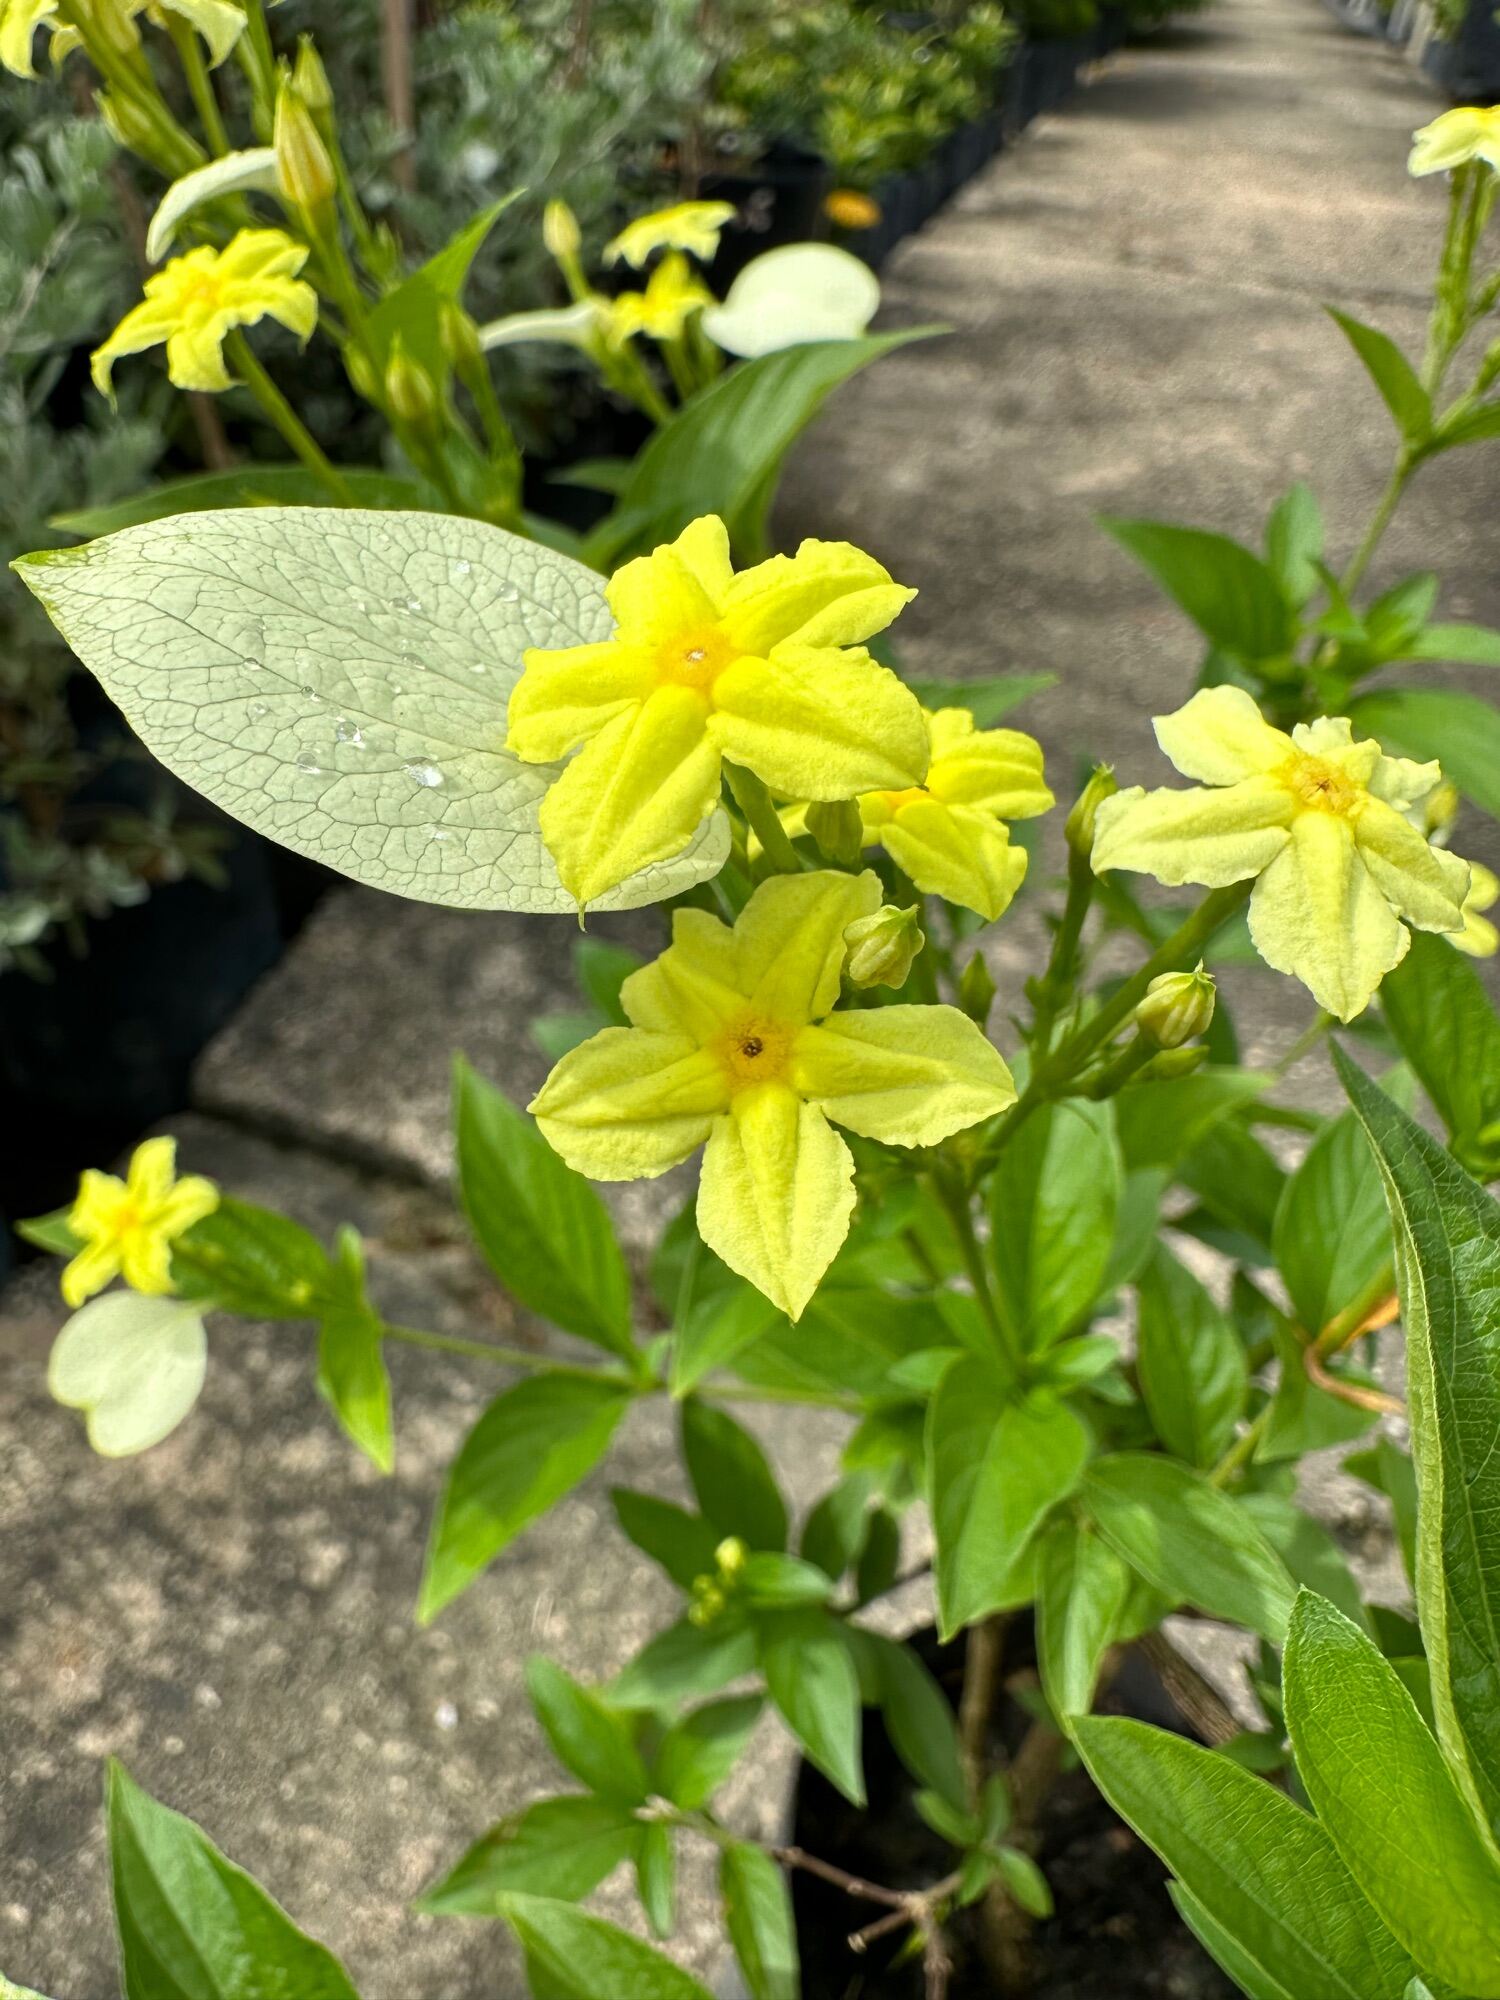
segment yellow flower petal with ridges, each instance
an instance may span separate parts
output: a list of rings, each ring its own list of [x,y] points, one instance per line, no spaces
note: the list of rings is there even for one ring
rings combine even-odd
[[[152,0],[149,10],[151,17],[160,23],[163,13],[171,13],[187,21],[207,44],[211,67],[223,62],[233,50],[246,26],[245,11],[230,0]]]
[[[38,27],[56,15],[58,0],[0,0],[0,65],[15,75],[29,80],[35,78],[33,54],[34,39]]]
[[[716,302],[713,293],[694,275],[682,254],[672,253],[657,266],[643,291],[623,293],[607,304],[606,338],[616,346],[641,333],[659,342],[681,339],[693,315]]]
[[[1463,906],[1463,929],[1448,940],[1468,956],[1491,957],[1500,949],[1500,929],[1484,914],[1500,900],[1500,879],[1482,863],[1470,863],[1470,888]]]
[[[720,201],[689,201],[633,219],[606,246],[603,259],[608,266],[622,259],[633,267],[641,270],[659,248],[685,252],[706,263],[714,257],[720,232],[736,213],[732,204]]]
[[[1025,877],[1028,864],[1026,849],[1011,844],[1004,822],[978,808],[965,805],[949,806],[936,797],[920,795],[899,804],[884,821],[866,812],[866,829],[874,831],[885,850],[922,893],[938,895],[993,922],[1005,912]]]
[[[581,742],[584,746],[542,803],[541,829],[564,882],[583,905],[644,864],[636,855],[664,859],[683,850],[717,800],[722,758],[741,764],[782,795],[838,800],[873,787],[917,784],[925,774],[929,753],[920,708],[905,686],[858,645],[836,646],[827,636],[855,632],[866,635],[896,612],[908,596],[876,562],[843,544],[804,543],[797,553],[734,576],[725,526],[715,517],[702,517],[669,544],[621,567],[605,587],[617,630],[604,646],[529,652],[509,705],[507,747],[527,762],[551,762]]]
[[[222,252],[205,246],[173,259],[145,281],[143,302],[130,311],[92,357],[93,381],[102,394],[111,395],[113,363],[120,357],[166,341],[169,378],[183,389],[221,390],[231,383],[221,353],[223,337],[234,328],[254,325],[269,315],[305,341],[317,322],[318,302],[312,286],[296,277],[308,257],[308,247],[276,229],[241,230]]]
[[[1045,782],[1043,752],[1035,739],[1019,731],[1003,728],[979,730],[970,709],[945,708],[928,715],[931,760],[925,788],[945,804],[976,806],[1005,821],[1038,816],[1054,806],[1055,797]]]
[[[1006,1108],[1016,1097],[1006,1065],[967,1018],[950,1007],[901,1007],[837,1014],[846,925],[879,906],[879,879],[824,871],[774,878],[757,888],[732,930],[699,910],[675,912],[671,947],[625,981],[620,995],[632,1027],[606,1030],[561,1059],[531,1106],[542,1132],[571,1165],[600,1179],[646,1177],[675,1164],[707,1137],[699,1200],[699,1232],[720,1256],[794,1318],[799,1315],[846,1234],[854,1199],[852,1158],[828,1119],[896,1145],[927,1144]]]
[[[69,1226],[83,1246],[63,1270],[61,1288],[66,1303],[77,1306],[122,1273],[133,1290],[160,1295],[171,1290],[170,1245],[218,1205],[219,1195],[213,1183],[197,1176],[174,1177],[175,1141],[165,1136],[144,1141],[135,1151],[125,1180],[91,1169],[82,1174],[78,1195],[68,1216]]]
[[[1213,888],[1255,878],[1249,916],[1252,939],[1267,963],[1302,980],[1323,1007],[1345,1021],[1357,1015],[1409,947],[1407,925],[1448,933],[1461,931],[1470,879],[1467,865],[1431,846],[1413,820],[1440,779],[1439,766],[1386,757],[1373,739],[1356,739],[1347,718],[1320,718],[1284,734],[1266,725],[1243,689],[1203,689],[1176,715],[1157,719],[1161,746],[1188,775],[1205,775],[1217,789],[1125,791],[1099,804],[1091,863],[1097,871],[1132,867],[1173,885],[1190,882]]]
[[[848,1148],[819,1111],[782,1085],[770,1082],[738,1093],[727,1116],[717,1121],[705,1152],[697,1208],[698,1230],[706,1246],[793,1319],[799,1318],[846,1236],[855,1205],[854,1162]]]
[[[1464,106],[1446,112],[1413,133],[1414,142],[1408,160],[1408,172],[1417,176],[1455,168],[1475,159],[1484,160],[1490,167],[1500,171],[1500,106],[1485,108]]]

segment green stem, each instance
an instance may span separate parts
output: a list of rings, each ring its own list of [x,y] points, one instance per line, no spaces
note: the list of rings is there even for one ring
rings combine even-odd
[[[225,344],[236,371],[278,431],[304,465],[318,477],[338,505],[348,507],[355,505],[354,497],[343,477],[327,458],[254,355],[241,332],[233,331],[227,335]]]
[[[1087,1095],[1097,1101],[1115,1094],[1126,1082],[1149,1062],[1158,1051],[1155,1045],[1144,1035],[1139,1033],[1112,1058],[1088,1085]]]
[[[1358,549],[1341,579],[1341,589],[1347,598],[1361,580],[1387,529],[1418,461],[1409,449],[1404,445],[1398,454],[1391,473]]]
[[[231,150],[229,138],[206,65],[194,30],[182,16],[169,12],[166,16],[166,24],[175,48],[212,154],[220,158]]]
[[[472,1338],[446,1335],[401,1325],[384,1324],[384,1336],[426,1350],[484,1359],[498,1365],[598,1381],[616,1381],[623,1387],[639,1387],[636,1378],[623,1369],[561,1361],[549,1355]]]
[[[1209,1474],[1209,1484],[1222,1488],[1249,1463],[1268,1427],[1272,1407],[1269,1401],[1261,1412],[1231,1444]]]
[[[1394,1268],[1387,1260],[1355,1298],[1323,1328],[1317,1331],[1313,1344],[1316,1355],[1322,1359],[1337,1353],[1353,1339],[1372,1313],[1389,1299],[1395,1287]]]
[[[1294,1041],[1271,1070],[1272,1077],[1279,1081],[1305,1056],[1319,1044],[1333,1025],[1334,1017],[1325,1010],[1319,1010],[1311,1023]]]
[[[731,793],[747,822],[760,841],[764,859],[773,873],[793,874],[801,871],[801,861],[791,840],[781,822],[770,794],[762,781],[745,767],[726,762],[723,770]]]
[[[999,1360],[1012,1380],[1019,1381],[1024,1373],[1024,1357],[1019,1344],[997,1310],[987,1268],[974,1226],[967,1186],[939,1166],[932,1175],[933,1188],[953,1227],[966,1272],[991,1334]]]
[[[1034,1054],[1046,1053],[1059,1012],[1075,978],[1079,941],[1092,899],[1096,878],[1084,858],[1070,851],[1067,894],[1064,909],[1037,995],[1031,1042]]]

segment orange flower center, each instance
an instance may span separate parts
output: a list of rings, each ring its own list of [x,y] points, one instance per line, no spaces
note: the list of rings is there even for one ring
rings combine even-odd
[[[797,1031],[793,1025],[755,1014],[747,1014],[724,1031],[715,1045],[715,1053],[726,1071],[732,1090],[780,1079],[789,1063]]]
[[[1367,796],[1366,788],[1354,782],[1334,763],[1314,755],[1300,754],[1283,767],[1283,780],[1304,808],[1323,811],[1346,817],[1354,816]]]
[[[683,686],[707,693],[717,678],[738,654],[723,630],[714,624],[677,632],[657,646],[656,666],[660,684]]]

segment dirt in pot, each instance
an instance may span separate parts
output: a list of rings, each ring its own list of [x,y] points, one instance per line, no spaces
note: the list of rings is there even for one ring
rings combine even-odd
[[[1058,1777],[1038,1818],[1036,1857],[1052,1888],[1057,1914],[1034,1928],[1028,1949],[1029,2000],[1236,2000],[1237,1991],[1192,1938],[1172,1907],[1164,1866],[1107,1805],[1080,1767]],[[858,1812],[813,1767],[803,1764],[795,1801],[794,1841],[806,1852],[885,1887],[919,1890],[942,1878],[953,1867],[954,1851],[925,1825],[912,1804],[915,1787],[890,1745],[878,1712],[867,1711],[863,1738],[869,1809]],[[901,1934],[881,1939],[858,1956],[849,1950],[848,1937],[880,1916],[881,1909],[800,1871],[792,1883],[806,2000],[924,2000],[924,1975],[920,1959],[903,1955]],[[1194,1734],[1142,1657],[1131,1652],[1099,1709]],[[995,2000],[996,1986],[978,1955],[979,1911],[973,1908],[956,1913],[946,1932],[953,1965],[947,2000]],[[941,1647],[931,1633],[915,1641],[918,1649],[956,1703],[962,1668],[962,1645]],[[1007,1698],[997,1720],[1003,1748],[1012,1755],[1031,1719]],[[1008,1637],[1006,1673],[1030,1665],[1030,1635],[1019,1622]]]

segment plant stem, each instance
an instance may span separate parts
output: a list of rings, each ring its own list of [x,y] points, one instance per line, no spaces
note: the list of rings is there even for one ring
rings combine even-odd
[[[1392,471],[1361,542],[1341,580],[1340,587],[1345,596],[1350,595],[1362,579],[1393,516],[1418,461],[1408,447],[1403,446],[1397,455]]]
[[[971,1809],[977,1809],[988,1770],[988,1732],[998,1696],[1007,1619],[1005,1614],[994,1614],[971,1626],[967,1635],[958,1722],[961,1759]]]
[[[934,1191],[949,1217],[962,1257],[965,1270],[992,1336],[998,1360],[1011,1380],[1018,1383],[1024,1372],[1024,1358],[1019,1343],[997,1309],[984,1256],[974,1226],[967,1183],[938,1165],[931,1178]]]
[[[485,1359],[500,1365],[535,1372],[540,1371],[599,1381],[616,1381],[623,1387],[638,1387],[637,1379],[622,1369],[563,1361],[546,1354],[468,1337],[447,1335],[401,1325],[384,1324],[383,1335],[409,1345],[432,1351]]]
[[[1032,1050],[1038,1055],[1046,1053],[1061,1004],[1067,995],[1075,975],[1078,946],[1093,893],[1096,879],[1086,860],[1070,850],[1066,900],[1045,971],[1039,985],[1031,1039]]]
[[[1320,1009],[1306,1029],[1299,1035],[1273,1067],[1270,1075],[1279,1082],[1300,1060],[1314,1049],[1333,1025],[1334,1017],[1325,1010]]]
[[[789,874],[800,872],[802,864],[790,837],[782,825],[768,790],[759,778],[743,767],[725,762],[724,773],[731,793],[747,822],[760,841],[764,858],[771,872]]]
[[[343,477],[327,458],[254,355],[243,335],[236,330],[226,336],[226,345],[237,372],[273,424],[303,464],[318,477],[338,505],[347,507],[355,505],[354,497]]]
[[[1209,1474],[1209,1483],[1217,1487],[1223,1487],[1242,1469],[1249,1463],[1268,1427],[1271,1407],[1269,1403],[1230,1445]]]
[[[232,150],[212,83],[193,29],[182,16],[170,11],[165,20],[211,151],[219,158]]]

